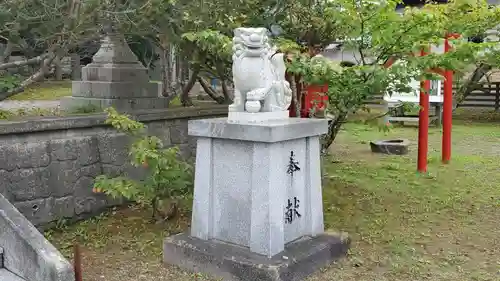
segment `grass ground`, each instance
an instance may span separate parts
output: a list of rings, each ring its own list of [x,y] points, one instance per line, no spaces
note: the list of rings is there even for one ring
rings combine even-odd
[[[57,100],[65,96],[71,96],[71,81],[66,80],[64,81],[46,81],[42,83],[37,83],[29,87],[22,93],[15,95],[8,99],[9,100],[25,101],[34,100]]]
[[[25,101],[48,100],[58,100],[66,96],[71,96],[72,92],[72,85],[70,80],[65,80],[63,81],[45,81],[40,83],[36,83],[27,88],[24,92],[13,96],[6,100]],[[180,101],[177,97],[172,101],[172,105],[176,106],[180,105]],[[160,82],[158,81],[151,81],[154,82]]]
[[[86,106],[64,111],[57,107],[59,101],[62,97],[71,96],[72,85],[70,80],[65,80],[63,81],[45,81],[41,83],[36,83],[27,88],[24,92],[13,96],[5,100],[8,102],[27,102],[34,103],[33,105],[25,106],[18,109],[17,108],[13,109],[8,108],[6,109],[0,108],[0,120],[6,120],[8,121],[29,118],[63,116],[79,114],[89,114],[98,112],[100,110],[93,106]],[[182,105],[179,97],[176,97],[170,101],[170,108],[183,106]],[[51,107],[47,107],[47,105],[40,105],[40,101],[53,101],[57,103]],[[206,105],[208,103],[196,100],[193,101],[195,105],[202,106]]]
[[[500,122],[497,114],[477,114],[463,111],[458,117],[453,129],[453,159],[450,165],[440,165],[440,128],[431,128],[429,136],[429,174],[421,175],[416,173],[416,149],[417,129],[412,127],[396,128],[386,135],[375,128],[357,123],[348,123],[332,147],[330,156],[323,159],[324,178],[323,183],[325,222],[328,229],[348,232],[353,241],[349,256],[345,259],[324,269],[310,277],[309,281],[338,280],[377,281],[391,280],[406,281],[430,280],[469,281],[500,281],[500,176],[498,162],[500,154]],[[204,276],[188,273],[172,267],[164,267],[161,263],[162,240],[165,236],[182,231],[188,227],[189,213],[168,224],[150,224],[147,211],[136,208],[126,208],[71,226],[48,232],[48,238],[69,257],[72,243],[77,240],[84,245],[84,278],[88,281],[112,281],[169,280],[173,281],[210,280]],[[409,156],[388,156],[371,154],[368,144],[370,140],[403,137],[414,141]],[[473,121],[487,119],[489,123]]]

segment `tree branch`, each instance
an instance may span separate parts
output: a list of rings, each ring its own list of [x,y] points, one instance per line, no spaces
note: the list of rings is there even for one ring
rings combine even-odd
[[[301,97],[300,93],[301,89],[298,84],[300,83],[300,78],[297,76],[292,74],[288,77],[290,77],[289,84],[290,82],[290,87],[292,91],[292,98],[293,102],[295,109],[294,107],[296,117],[300,117],[301,115]]]
[[[225,77],[224,72],[224,68],[221,63],[217,62],[216,65],[216,69],[219,75],[222,89],[223,94],[225,102],[228,103],[229,103],[232,101],[229,95],[229,90],[227,86]]]
[[[471,92],[475,90],[477,87],[478,82],[493,68],[492,66],[488,64],[482,63],[475,69],[473,73],[467,81],[458,89],[457,94],[459,94],[456,100],[457,105],[461,103],[469,96]]]
[[[365,29],[365,25],[364,20],[361,14],[362,13],[358,11],[359,16],[360,20],[361,36],[361,42],[359,46],[358,47],[358,52],[360,53],[360,57],[362,65],[366,65],[366,62],[365,57],[363,51],[365,47],[365,42],[364,44],[365,38],[364,40],[365,34],[364,35]]]
[[[198,81],[206,93],[215,101],[219,104],[224,104],[225,102],[225,98],[221,96],[218,96],[216,92],[212,89],[208,81],[201,77],[198,77]]]
[[[339,114],[332,120],[330,122],[329,120],[328,131],[326,134],[321,137],[321,153],[323,154],[327,153],[328,149],[331,145],[339,132],[342,125],[347,119],[348,114],[345,112],[343,112]]]
[[[0,101],[4,100],[16,94],[23,92],[25,88],[38,81],[44,78],[47,73],[48,73],[49,69],[49,67],[56,58],[56,54],[52,52],[44,59],[42,65],[38,71],[26,79],[17,87],[13,89],[6,92],[0,93]]]
[[[12,68],[16,68],[28,65],[39,64],[48,56],[48,54],[44,54],[34,58],[23,61],[17,61],[1,64],[0,65],[0,70],[4,70]]]
[[[193,102],[189,96],[189,94],[193,87],[196,82],[198,75],[199,77],[200,68],[201,67],[197,66],[192,70],[192,73],[187,82],[183,87],[182,90],[181,97],[180,95],[181,102],[183,106],[193,106]]]

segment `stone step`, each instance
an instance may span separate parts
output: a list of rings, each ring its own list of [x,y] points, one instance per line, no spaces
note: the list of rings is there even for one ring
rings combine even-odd
[[[25,279],[21,278],[18,276],[10,272],[5,269],[0,269],[0,280],[3,281],[26,281]]]

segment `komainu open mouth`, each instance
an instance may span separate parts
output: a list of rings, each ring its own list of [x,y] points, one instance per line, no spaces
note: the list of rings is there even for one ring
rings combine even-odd
[[[257,50],[262,49],[262,46],[251,46],[247,45],[246,47],[251,50]]]

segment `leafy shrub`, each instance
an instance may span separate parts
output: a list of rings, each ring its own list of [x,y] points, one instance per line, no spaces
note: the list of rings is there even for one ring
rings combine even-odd
[[[6,73],[2,73],[0,77],[0,92],[7,92],[16,88],[19,86],[22,80],[20,76],[18,75],[14,75]]]
[[[157,220],[159,214],[164,219],[170,218],[176,210],[177,206],[176,200],[191,194],[192,190],[192,167],[187,163],[179,158],[179,151],[178,147],[165,148],[158,137],[145,135],[145,125],[131,119],[126,115],[122,115],[112,108],[105,109],[108,115],[106,123],[111,125],[117,130],[127,134],[134,139],[129,152],[131,159],[131,163],[134,167],[147,169],[148,173],[144,180],[133,180],[124,175],[112,178],[105,175],[97,176],[94,186],[94,192],[98,193],[102,192],[114,198],[118,198],[122,197],[152,208],[152,217]],[[172,212],[166,214],[162,209],[165,205],[163,201],[169,198],[171,203],[169,210],[176,209]]]

